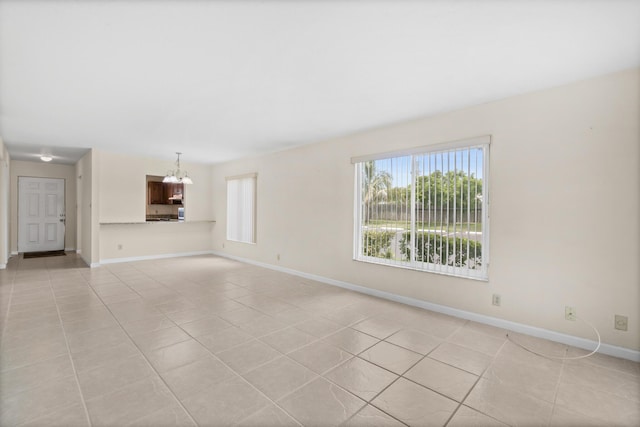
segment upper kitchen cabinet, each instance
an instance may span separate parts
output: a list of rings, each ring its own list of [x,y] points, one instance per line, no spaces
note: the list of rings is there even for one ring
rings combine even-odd
[[[165,195],[164,184],[161,182],[148,181],[148,192],[147,190],[148,197],[148,204],[167,204],[169,203]]]
[[[173,184],[154,181],[148,181],[147,185],[148,205],[179,205],[183,204],[183,190],[184,192],[183,184]]]

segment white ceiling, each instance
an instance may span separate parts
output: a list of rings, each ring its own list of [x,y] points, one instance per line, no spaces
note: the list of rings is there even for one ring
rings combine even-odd
[[[213,163],[318,141],[374,127],[464,107],[640,65],[640,0],[556,1],[311,1],[81,0],[0,0],[0,133],[14,159],[37,154],[44,149],[62,153],[66,147],[79,156],[86,147],[174,160],[176,151],[182,151],[184,161]]]

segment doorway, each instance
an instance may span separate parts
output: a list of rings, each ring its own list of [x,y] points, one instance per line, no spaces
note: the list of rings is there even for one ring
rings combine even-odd
[[[65,180],[56,178],[18,177],[18,252],[31,252],[64,250],[65,232]]]

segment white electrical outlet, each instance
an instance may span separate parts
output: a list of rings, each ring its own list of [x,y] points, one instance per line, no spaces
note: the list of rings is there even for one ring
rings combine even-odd
[[[501,306],[501,296],[498,294],[493,294],[492,297],[492,304],[495,306]]]
[[[619,315],[615,315],[615,321],[614,328],[618,330],[625,331],[629,330],[628,329],[628,317],[626,316]]]
[[[576,313],[575,308],[570,306],[566,306],[565,309],[565,318],[566,320],[575,321],[576,319]]]

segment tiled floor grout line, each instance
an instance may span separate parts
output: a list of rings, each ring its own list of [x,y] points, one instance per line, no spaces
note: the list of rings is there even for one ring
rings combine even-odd
[[[371,399],[367,401],[349,391],[325,376],[329,372],[345,364],[358,357],[358,355],[350,352],[346,350],[332,344],[328,344],[340,349],[342,351],[344,351],[352,356],[345,361],[328,369],[320,374],[316,373],[317,376],[347,392],[348,393],[365,402],[365,405],[350,417],[343,421],[341,425],[347,423],[350,419],[354,417],[367,406],[372,404],[370,402],[378,396],[382,391]],[[297,349],[293,351],[295,351],[317,342],[325,340],[328,337],[336,333],[346,329],[353,329],[348,326],[346,326],[341,329],[333,333],[318,339],[315,341]],[[281,399],[291,395],[303,387],[307,384],[313,381],[312,380],[282,396]],[[383,341],[379,338],[373,337],[379,340],[377,343],[361,351],[359,354],[367,350]],[[288,353],[284,355],[290,360],[306,368],[306,367],[290,357],[288,357]],[[385,412],[388,415],[394,419],[406,425],[406,424],[395,418]],[[384,388],[387,388],[397,380],[397,379]],[[372,336],[367,334],[365,335]]]
[[[351,327],[368,319],[374,318],[377,316],[371,316],[366,319],[361,320],[343,328],[343,330],[348,328],[355,331],[379,340],[378,342],[354,355],[353,353],[347,352],[360,359],[370,363],[393,374],[399,376],[386,386],[372,398],[366,402],[365,406],[358,411],[342,423],[347,422],[354,417],[369,404],[404,425],[405,423],[378,407],[371,403],[374,400],[401,378],[419,386],[427,389],[439,395],[454,401],[456,400],[439,392],[414,381],[404,376],[404,375],[416,365],[425,359],[441,345],[446,342],[448,338],[464,327],[468,322],[463,323],[462,325],[453,331],[437,345],[426,354],[422,355],[423,356],[400,375],[396,374],[396,373],[374,363],[365,360],[359,357],[360,354],[377,345],[381,342],[385,342],[392,345],[395,345],[406,350],[411,351],[417,354],[421,354],[400,345],[395,344],[385,341],[403,329],[401,329],[390,334],[383,338],[378,337],[358,330]],[[341,365],[348,363],[352,358],[331,368],[322,374],[320,374],[321,377],[351,394],[353,394],[328,378],[324,377],[325,374],[330,371]],[[463,402],[456,402],[460,404],[452,414],[450,418],[451,419],[459,407]],[[439,362],[449,366],[459,369],[461,369],[443,362]],[[333,334],[331,334],[321,339],[321,340],[326,338]],[[481,377],[480,375],[474,386]],[[469,394],[471,391],[472,387],[469,391]],[[358,396],[359,399],[364,400]],[[340,332],[338,331],[334,333]],[[304,346],[310,345],[308,344]]]
[[[369,401],[365,401],[366,405],[342,423],[344,424],[353,418],[365,408],[369,405],[384,413],[388,416],[406,426],[407,424],[375,405],[372,402],[394,384],[402,378],[407,379],[403,375],[427,357],[427,355],[421,355],[422,357],[408,368],[401,374],[397,374],[381,366],[369,361],[365,361],[394,374],[398,377],[395,379],[381,390],[373,397]],[[363,350],[354,356],[362,360],[359,356],[361,354],[382,342],[388,343],[394,345],[385,340],[398,332],[396,331],[382,339],[375,337],[380,340],[375,344]],[[404,347],[398,346],[399,347],[404,349]],[[405,349],[411,351],[413,350]],[[327,380],[331,382],[328,378]]]
[[[161,375],[157,370],[151,363],[147,357],[142,350],[122,325],[120,321],[113,313],[110,308],[95,291],[89,283],[89,286],[94,294],[99,298],[102,303],[109,312],[116,322],[120,328],[125,334],[131,342],[137,349],[147,364],[162,382],[175,400],[178,404],[185,412],[194,425],[198,425],[198,424],[192,415],[182,403],[169,386]],[[138,419],[142,418],[150,414],[146,414],[139,418]],[[131,384],[128,384],[120,388],[126,387]],[[137,420],[130,420],[131,422]],[[173,322],[170,318],[169,320]]]
[[[15,284],[15,279],[14,277],[11,281],[11,288],[9,294],[9,300],[7,304],[7,311],[5,314],[4,319],[4,323],[0,336],[0,344],[1,346],[2,337],[4,337],[9,323],[9,317],[11,310],[11,304],[13,296]]]
[[[550,419],[547,425],[550,425],[553,415],[556,409],[557,403],[556,403],[560,387],[564,373],[567,360],[563,358],[561,365],[560,373],[554,390],[554,394],[551,411]],[[564,356],[566,357],[570,348],[566,347]]]
[[[317,379],[321,378],[332,383],[331,381],[324,377],[325,373],[335,368],[335,366],[322,373],[318,373],[310,369],[288,355],[291,353],[307,347],[313,344],[320,342],[331,334],[321,338],[314,336],[315,340],[300,347],[288,353],[284,353],[281,351],[260,340],[260,338],[269,335],[270,334],[265,334],[259,337],[252,336],[252,339],[265,345],[267,345],[280,354],[278,357],[285,357],[290,361],[312,372],[315,376],[314,378],[297,387],[294,389],[290,390],[278,399],[281,400],[291,395]],[[289,413],[286,409],[279,405],[276,401],[272,399],[248,381],[244,376],[244,375],[268,364],[277,359],[273,359],[254,367],[250,370],[243,374],[237,372],[212,352],[201,342],[200,342],[197,337],[191,337],[206,348],[206,350],[226,367],[239,377],[251,387],[256,390],[278,408],[284,412],[290,417],[303,426],[303,424],[295,418],[293,414]],[[236,421],[237,424],[249,418],[264,408],[262,408],[257,411],[241,419]],[[225,351],[231,350],[240,346],[244,345],[252,340],[237,345],[224,350]],[[275,333],[284,329],[291,327],[295,329],[294,325],[291,325],[270,333]],[[235,327],[242,329],[237,324],[231,324]],[[346,327],[342,327],[339,331],[348,328]],[[268,313],[260,312],[268,316]],[[186,333],[191,336],[188,332],[183,330]],[[339,387],[344,390],[340,385]],[[352,353],[346,352],[348,353],[352,355]],[[305,332],[300,330],[298,330],[298,331]],[[353,393],[346,391],[351,394]]]
[[[275,401],[265,394],[260,390],[248,381],[243,375],[237,372],[228,365],[216,355],[207,348],[203,343],[198,340],[198,338],[193,336],[181,327],[181,325],[176,323],[167,316],[166,313],[161,311],[162,315],[167,318],[171,321],[179,328],[189,336],[195,341],[202,345],[205,350],[213,357],[224,366],[237,377],[239,378],[269,401],[278,408],[290,416],[290,417],[298,422],[293,415],[288,412],[283,408]],[[184,406],[181,401],[174,393],[170,386],[166,382],[160,373],[152,366],[150,362],[125,329],[125,332],[129,338],[140,351],[147,362],[160,378],[170,391],[173,396],[180,404],[197,426],[199,425],[193,417]],[[281,398],[283,398],[297,390],[305,386],[318,378],[313,378],[315,379],[310,380]],[[239,420],[236,420],[236,424],[252,416],[256,413],[263,409],[262,407],[256,411]],[[253,368],[252,370],[256,369],[267,364],[271,362],[276,359],[274,359]],[[269,345],[260,341],[258,337],[252,336],[253,340],[267,345]],[[259,310],[236,301],[237,302],[248,308],[259,311]],[[224,351],[243,345],[247,343],[242,343],[237,345]],[[276,349],[273,349],[278,352],[283,356],[286,357],[288,356]],[[234,327],[240,328],[238,325],[228,322]],[[122,329],[124,330],[117,317],[116,320]],[[181,366],[186,366],[197,361],[192,362]],[[172,344],[169,345],[161,348],[170,347]],[[299,364],[297,361],[293,360],[295,363]],[[289,361],[293,359],[288,357]],[[215,315],[216,317],[220,318],[219,316]],[[112,316],[115,317],[112,312]],[[319,341],[319,339],[313,342]],[[322,375],[317,375],[320,377]],[[261,312],[262,313],[266,315],[265,313]],[[176,367],[176,369],[180,367]]]
[[[448,399],[456,401],[452,398],[415,381],[409,378],[404,376],[406,373],[426,358],[443,344],[448,342],[448,338],[454,335],[455,333],[464,328],[468,321],[453,331],[437,345],[426,354],[424,355],[416,362],[407,369],[392,382],[384,388],[369,401],[366,403],[372,406],[398,421],[402,422],[386,412],[382,409],[370,403],[374,400],[386,390],[389,388],[401,378],[412,383],[429,390]],[[482,376],[491,365],[499,353],[506,343],[506,339],[499,350],[493,356],[492,360],[478,377],[478,378],[460,402],[456,402],[458,405],[449,418],[445,425],[449,423],[457,411],[482,377]],[[354,330],[380,340],[379,342],[353,356],[357,357],[365,351],[381,342],[385,342],[413,352],[419,354],[421,354],[402,346],[385,341],[399,331],[393,333],[382,339],[358,330],[350,328]],[[462,369],[444,362],[439,361],[435,359],[430,359],[465,372],[469,372]],[[390,371],[387,369],[372,362],[369,362],[379,367],[395,374],[395,372]],[[356,416],[359,411],[348,419],[350,419]],[[352,326],[360,322],[355,322]],[[468,348],[465,345],[461,347]],[[327,380],[333,383],[329,378]],[[474,373],[470,372],[470,374],[475,375]],[[341,364],[347,363],[346,361]],[[336,385],[340,387],[339,385],[334,383]],[[369,318],[376,317],[373,316]],[[483,414],[488,416],[487,414]]]
[[[442,342],[435,346],[432,350],[425,354],[415,363],[411,367],[406,370],[401,375],[395,374],[399,376],[395,380],[380,391],[377,395],[372,398],[369,402],[372,402],[385,391],[389,388],[395,383],[401,379],[401,378],[419,386],[427,389],[448,399],[454,400],[447,396],[446,396],[439,392],[431,389],[408,378],[404,376],[406,373],[419,363],[425,359],[443,343],[446,341],[444,339]],[[371,403],[368,403],[377,409],[383,412],[394,419],[404,424],[401,420],[399,420],[390,414],[386,412],[381,408]],[[385,340],[399,331],[396,331],[383,339],[379,342],[386,342],[390,344],[396,345]],[[414,351],[401,346],[397,346],[407,350]],[[380,367],[384,370],[386,368]]]
[[[372,402],[386,390],[402,378],[403,379],[419,386],[427,389],[441,396],[458,403],[457,407],[451,414],[445,425],[449,423],[464,401],[471,392],[482,376],[482,374],[478,376],[478,378],[474,384],[469,390],[463,399],[459,402],[452,398],[415,381],[409,378],[405,377],[405,374],[418,364],[428,357],[432,353],[436,350],[443,344],[447,342],[448,338],[452,336],[464,327],[469,322],[465,322],[453,331],[437,345],[426,354],[423,354],[421,358],[399,375],[373,362],[369,362],[380,368],[399,376],[398,377],[381,390],[372,398],[366,403],[372,406],[396,420],[404,424],[401,420],[399,420],[392,415],[386,412],[381,408],[375,406]],[[385,342],[413,352],[417,354],[421,354],[400,345],[394,344],[386,340],[394,335],[401,330],[396,331],[382,339],[377,337],[373,337],[380,340],[379,342],[355,355],[353,357],[359,357],[359,355],[368,350],[368,349],[377,345],[381,342]],[[458,367],[443,362],[439,362],[457,369],[459,369]],[[349,418],[350,419],[356,416],[361,411],[358,411]],[[367,335],[372,336],[356,329],[353,329]],[[499,350],[494,357],[495,358],[499,352]],[[327,379],[329,381],[333,383],[331,380]],[[468,372],[474,375],[472,372]],[[489,364],[485,370],[488,368]],[[467,372],[469,371],[461,370]],[[360,358],[361,360],[365,359]],[[376,316],[372,316],[371,318]]]
[[[398,419],[382,410],[376,406],[369,403],[376,399],[390,387],[394,384],[401,378],[403,378],[407,381],[416,384],[433,392],[437,394],[449,398],[447,399],[458,400],[449,397],[432,389],[428,386],[412,380],[404,376],[418,364],[425,360],[426,358],[430,358],[430,359],[451,367],[455,368],[464,372],[470,372],[466,369],[462,369],[452,364],[456,363],[456,357],[445,357],[440,352],[435,356],[440,358],[443,360],[438,360],[430,357],[434,352],[438,350],[441,346],[447,343],[459,345],[466,349],[470,349],[484,354],[492,357],[490,358],[478,358],[477,361],[480,362],[480,367],[482,367],[482,364],[487,363],[487,364],[479,375],[478,375],[476,380],[466,393],[458,403],[454,410],[449,415],[445,425],[453,424],[457,421],[464,419],[464,415],[470,414],[468,405],[465,410],[461,411],[461,407],[465,405],[464,403],[469,397],[473,392],[479,393],[483,392],[484,388],[480,388],[478,384],[483,377],[489,369],[501,367],[502,355],[504,355],[510,361],[512,357],[509,354],[506,341],[505,343],[504,341],[497,351],[493,354],[493,349],[499,346],[494,346],[488,347],[485,345],[481,345],[482,343],[481,337],[475,337],[480,339],[476,341],[472,341],[462,340],[464,341],[456,340],[465,344],[457,344],[452,336],[458,331],[464,328],[464,326],[471,322],[466,322],[458,327],[446,338],[442,339],[437,337],[434,333],[443,336],[446,334],[439,333],[436,331],[441,331],[445,332],[451,327],[448,325],[442,325],[447,327],[442,328],[437,324],[431,325],[431,333],[426,327],[429,325],[425,325],[425,329],[418,329],[411,326],[413,321],[414,319],[416,322],[420,321],[420,317],[413,319],[412,315],[406,318],[406,323],[402,322],[404,325],[402,329],[415,329],[426,334],[431,336],[437,338],[439,342],[426,354],[417,353],[422,356],[414,363],[409,367],[400,375],[396,374],[398,378],[396,378],[376,395],[367,401],[359,397],[358,399],[365,402],[365,404],[353,414],[342,423],[346,423],[353,419],[359,413],[369,405],[373,407],[387,415],[391,418],[396,420]],[[62,312],[66,312],[75,305],[71,304],[72,300],[65,300],[64,297],[68,296],[64,292],[60,294],[60,298],[53,289],[54,287],[57,289],[58,284],[56,280],[52,280],[53,275],[60,266],[49,263],[52,265],[46,264],[39,264],[35,268],[31,266],[35,266],[37,264],[30,264],[29,268],[34,268],[34,273],[34,275],[30,275],[28,271],[26,272],[21,272],[21,277],[19,280],[22,282],[32,280],[33,277],[36,281],[40,281],[38,277],[35,273],[35,269],[41,268],[46,270],[49,277],[48,283],[45,285],[44,289],[47,289],[46,285],[48,285],[48,288],[53,291],[54,298],[58,320],[62,326],[65,339],[65,344],[67,353],[71,359],[74,374],[76,377],[76,383],[80,393],[80,397],[84,406],[85,414],[90,424],[91,420],[88,414],[88,410],[84,400],[84,396],[81,389],[79,385],[79,380],[78,375],[75,368],[73,356],[72,356],[70,351],[69,342],[67,338],[67,333],[66,328],[70,329],[69,337],[71,338],[71,343],[74,343],[73,337],[74,339],[73,332],[70,325],[65,326],[62,322]],[[336,322],[329,318],[325,318],[323,314],[317,314],[315,310],[321,310],[323,306],[322,304],[309,304],[305,306],[309,308],[303,308],[299,306],[291,304],[286,300],[279,300],[278,298],[274,298],[279,301],[283,301],[288,304],[293,305],[295,309],[300,310],[314,318],[325,319],[332,322],[337,323],[341,326],[341,329],[333,332],[321,338],[314,337],[314,341],[306,344],[305,345],[287,353],[270,346],[267,342],[263,341],[264,337],[273,333],[277,333],[277,332],[287,328],[293,328],[293,330],[298,330],[295,326],[295,324],[291,324],[286,321],[282,321],[288,325],[283,328],[273,331],[268,334],[258,335],[260,334],[252,335],[250,340],[262,343],[274,349],[279,355],[275,356],[274,354],[275,359],[273,359],[258,366],[251,368],[251,371],[256,370],[265,365],[274,361],[281,357],[287,357],[287,360],[291,361],[298,365],[305,366],[288,356],[292,353],[302,348],[313,345],[315,343],[321,342],[325,342],[329,345],[342,349],[341,345],[339,345],[323,340],[325,340],[332,335],[338,333],[347,329],[348,328],[368,336],[370,335],[363,332],[353,328],[358,323],[367,320],[365,319],[361,319],[354,323],[350,325],[345,326],[343,322]],[[260,391],[257,387],[252,385],[248,380],[244,378],[246,374],[239,374],[234,370],[229,367],[224,361],[220,360],[218,356],[201,343],[198,338],[193,337],[187,333],[188,336],[201,345],[206,349],[207,353],[211,355],[213,359],[219,361],[221,365],[226,367],[233,375],[233,377],[229,377],[224,381],[232,381],[231,378],[237,378],[239,377],[243,379],[242,383],[246,383],[251,389],[256,391],[267,400],[263,402],[264,406],[261,407],[254,411],[250,414],[243,413],[238,415],[238,419],[236,422],[240,421],[241,422],[253,416],[258,412],[268,408],[277,408],[285,413],[297,422],[297,419],[276,402],[275,400],[270,398]],[[573,373],[571,369],[573,365],[569,362],[563,360],[561,367],[559,371],[560,373],[555,384],[555,389],[551,388],[551,390],[549,390],[549,386],[553,387],[554,383],[547,381],[545,383],[545,387],[550,391],[554,389],[553,398],[551,405],[551,415],[540,420],[537,421],[542,425],[548,425],[554,422],[555,418],[554,414],[557,407],[557,401],[559,397],[559,391],[563,391],[563,394],[560,394],[560,398],[564,400],[564,392],[566,391],[562,383],[568,379]],[[7,311],[4,315],[5,319],[9,319],[16,311],[17,309],[19,314],[23,309],[21,304],[26,301],[28,302],[29,298],[28,295],[30,295],[29,287],[22,290],[19,286],[16,285],[16,280],[17,275],[15,273],[7,284],[12,287],[5,292],[8,296],[13,298],[12,300],[19,304],[15,307],[11,307],[11,303],[7,307]],[[312,379],[307,381],[303,384],[295,389],[290,388],[284,389],[286,393],[282,397],[278,397],[278,401],[283,401],[289,396],[295,393],[299,390],[305,387],[310,383],[320,378],[328,382],[342,390],[344,390],[351,395],[355,395],[353,393],[343,387],[339,385],[334,383],[329,379],[323,376],[332,370],[335,369],[345,363],[348,363],[348,361],[344,361],[337,365],[328,369],[324,373],[320,374],[316,374]],[[195,421],[191,415],[184,406],[181,405],[182,403],[178,397],[164,380],[162,376],[151,364],[150,360],[154,360],[150,352],[150,356],[149,360],[143,351],[142,353],[141,347],[139,347],[128,332],[124,330],[125,334],[128,338],[134,345],[137,349],[139,353],[143,356],[147,363],[152,369],[163,383],[172,397],[178,401],[186,415],[187,416],[191,417],[191,420]],[[197,301],[197,298],[199,289],[189,287],[184,289],[184,293],[178,290],[179,288],[179,281],[175,281],[172,277],[169,283],[175,283],[175,285],[168,286],[162,285],[166,288],[172,291],[177,292],[180,296],[190,301]],[[346,352],[351,354],[351,357],[347,360],[352,360],[354,356],[364,360],[362,356],[364,352],[368,351],[372,347],[379,344],[381,342],[386,342],[407,350],[416,352],[403,346],[386,341],[390,336],[394,335],[397,331],[383,339],[375,337],[377,342],[371,346],[365,349],[360,351],[356,354],[346,351]],[[99,295],[98,297],[100,300],[102,305],[109,311],[112,318],[114,318],[121,329],[124,329],[123,324],[129,323],[125,321],[122,322],[112,314],[119,311],[114,309],[113,313],[110,308],[111,306],[106,304]],[[116,272],[109,272],[118,278],[119,282],[123,284],[134,291],[135,294],[141,296],[141,300],[147,303],[151,306],[156,306],[149,299],[149,301],[134,289],[125,282],[120,276],[116,276]],[[486,411],[493,412],[489,408],[482,406],[479,407],[483,409],[471,409],[471,411],[477,412],[477,416],[481,414],[494,420],[497,420],[494,417],[485,413]],[[174,325],[180,330],[185,332],[181,325],[171,319],[163,310],[159,309],[158,315],[162,314],[162,316],[166,318],[170,321],[169,324]],[[260,309],[245,304],[241,302],[236,301],[234,298],[230,298],[225,296],[225,298],[247,307],[253,310],[256,310],[262,313]],[[621,366],[619,370],[615,367],[603,366],[603,369],[612,370],[620,373],[625,373]],[[203,338],[207,335],[215,334],[219,329],[212,329],[211,332],[207,332],[203,335],[198,335]],[[7,331],[13,331],[8,327],[8,320],[5,325],[2,329],[2,332]],[[177,369],[198,361],[193,361],[188,363],[184,363],[181,365],[171,369]],[[477,373],[476,365],[471,365],[467,366],[463,364],[460,366],[466,366],[467,368],[475,370]],[[273,318],[280,320],[275,314],[263,313],[271,318]],[[515,387],[519,385],[516,378],[513,380],[516,382],[509,383],[510,386]],[[388,371],[390,370],[371,361],[366,361]],[[57,407],[55,411],[63,410],[66,408],[71,407],[71,405],[63,407]],[[189,394],[188,398],[190,399],[194,396],[198,396],[198,393],[192,393],[194,394]],[[145,273],[142,273],[147,277],[156,282],[158,281]],[[486,336],[493,336],[498,337],[498,335],[491,333],[486,333]],[[157,409],[149,414],[159,413],[162,409]],[[235,346],[225,350],[230,350],[231,348],[235,348],[244,344],[244,342]],[[565,347],[564,352],[571,351],[571,347]],[[81,273],[84,280],[88,282],[88,277],[85,277],[84,273]],[[197,278],[194,274],[192,282],[197,283],[196,278]],[[272,296],[260,294],[266,298],[273,298]],[[92,293],[96,293],[96,292],[89,283],[88,287],[92,288]],[[250,287],[245,288],[252,292],[256,292]],[[215,381],[210,384],[217,384],[223,381]],[[118,389],[119,390],[129,385],[119,386]],[[477,395],[473,395],[475,396],[470,400],[473,405],[473,401]],[[161,347],[163,348],[168,347],[175,344],[171,344]],[[65,378],[69,381],[70,377],[68,374]],[[217,312],[214,314],[212,311],[212,315],[218,317]],[[259,281],[260,276],[256,276],[255,279]],[[295,315],[289,317],[296,318],[297,316],[297,312]],[[369,316],[368,319],[374,318],[377,316]],[[180,270],[181,265],[175,266]],[[58,276],[57,275],[54,277],[58,278],[58,277],[62,278],[62,275]],[[166,308],[171,312],[171,310],[168,305]],[[232,323],[235,328],[239,327],[237,325]],[[126,273],[123,277],[130,277]],[[241,300],[245,296],[238,296]],[[126,318],[121,316],[122,320],[126,320]],[[27,298],[23,298],[23,295],[27,295]],[[82,369],[80,365],[78,365],[78,369]],[[500,373],[499,369],[496,373],[496,375]],[[309,296],[312,297],[316,295],[310,294]],[[255,325],[260,327],[259,322]],[[255,328],[251,330],[260,330],[260,328],[256,329]],[[241,287],[245,289],[242,285],[236,285]],[[123,287],[122,291],[125,293],[125,289]],[[115,301],[114,302],[109,304],[117,304]],[[118,296],[118,292],[114,290],[114,291]],[[185,313],[185,315],[189,316],[189,313]],[[420,340],[420,338],[418,337],[414,339]],[[345,342],[345,346],[350,343]],[[142,348],[146,348],[142,344],[141,342]],[[251,279],[255,278],[252,274]],[[125,314],[130,313],[127,310]],[[304,342],[302,340],[295,342]],[[554,370],[557,372],[557,366]],[[220,390],[226,390],[221,387]],[[270,309],[269,307],[263,306],[268,309]],[[247,283],[247,281],[243,281],[243,283]],[[324,309],[321,313],[325,313]],[[300,312],[300,316],[304,313]],[[454,322],[453,325],[458,326]],[[485,350],[477,350],[480,348]],[[412,360],[410,358],[404,360]],[[442,361],[447,359],[447,362]],[[126,420],[129,421],[136,421],[134,420]],[[261,283],[255,282],[259,285]],[[61,289],[67,289],[62,287],[61,287]],[[615,392],[611,394],[616,395]],[[394,367],[393,369],[399,370]],[[137,334],[133,335],[137,337]],[[208,342],[207,340],[202,342]],[[549,378],[553,380],[553,377]],[[52,409],[47,411],[53,411]],[[44,415],[50,415],[48,413]],[[490,421],[487,418],[486,421]],[[113,298],[115,300],[118,298]],[[177,316],[176,319],[179,320]],[[546,402],[548,401],[542,399]],[[545,418],[546,418],[546,424],[545,422]],[[206,288],[203,289],[206,291]],[[53,315],[53,312],[50,313]],[[88,401],[91,403],[91,400]],[[143,270],[139,270],[140,272]],[[425,344],[427,343],[425,340]],[[215,346],[211,348],[215,348]],[[40,418],[38,415],[38,419]],[[329,312],[326,313],[330,314]],[[350,413],[351,411],[347,412]],[[65,316],[66,319],[66,313]]]
[[[461,406],[463,406],[465,401],[473,391],[477,385],[483,377],[486,372],[493,364],[501,351],[508,342],[505,337],[504,342],[498,350],[493,356],[491,361],[482,372],[474,383],[469,389],[462,399],[461,399],[456,408],[452,413],[447,421],[444,426],[445,427],[449,424],[455,415],[459,410]],[[484,415],[493,419],[496,419],[489,415],[478,410],[478,412]]]
[[[304,425],[296,419],[293,415],[288,412],[272,399],[248,381],[243,375],[237,372],[221,359],[217,356],[201,342],[195,337],[191,335],[186,331],[182,330],[188,335],[205,348],[207,352],[239,378],[269,401],[274,405],[285,413],[290,417],[301,425]],[[259,408],[258,410],[241,419],[233,421],[235,425],[249,418],[264,408]],[[245,373],[245,374],[259,368],[259,367],[264,366],[276,359],[272,359],[256,367]],[[315,380],[315,378],[295,389],[297,390]],[[287,355],[276,349],[273,349],[282,355],[278,357],[286,356]],[[257,337],[253,337],[254,340],[262,343]],[[233,347],[234,348],[246,344],[246,342]],[[292,393],[288,393],[287,395],[281,397],[281,399]],[[225,350],[226,351],[232,348]]]
[[[439,347],[444,343],[447,342],[448,337],[449,337],[462,328],[468,322],[466,322],[455,330],[451,332],[447,338],[444,339],[437,345],[426,354],[423,355],[412,350],[407,348],[400,345],[394,344],[386,340],[394,335],[398,332],[402,330],[396,331],[382,339],[358,330],[351,328],[352,329],[359,332],[375,338],[379,340],[379,342],[363,350],[354,356],[363,360],[365,359],[360,358],[359,355],[371,348],[377,345],[381,342],[385,342],[389,344],[397,346],[406,350],[411,351],[422,356],[422,357],[408,368],[400,375],[383,367],[378,365],[374,362],[369,362],[380,368],[399,376],[397,378],[385,387],[383,389],[367,402],[367,404],[372,406],[394,419],[404,424],[406,424],[383,410],[383,409],[376,406],[372,403],[375,399],[383,393],[395,383],[402,378],[403,379],[419,386],[427,389],[433,392],[450,400],[456,401],[450,397],[445,395],[438,391],[432,389],[411,379],[404,376],[407,372],[425,359]],[[453,416],[457,410],[462,404],[463,398],[458,406],[451,416],[447,422],[448,423]],[[349,418],[345,423],[349,420],[357,415],[361,411],[358,411]],[[449,366],[451,366],[457,369],[461,369],[443,362],[439,362]],[[478,379],[474,385],[478,382],[481,377],[479,375]],[[470,393],[473,388],[472,386],[468,393]],[[326,379],[329,381],[333,383],[330,379]],[[334,383],[336,385],[340,387],[339,385]],[[349,362],[347,361],[342,364]],[[376,317],[373,316],[369,318]],[[357,321],[354,325],[358,323]],[[468,394],[464,396],[466,397]]]
[[[81,388],[77,370],[72,355],[70,348],[66,331],[62,318],[56,295],[52,285],[51,286],[51,281],[49,278],[49,286],[53,296],[56,307],[59,322],[62,329],[65,342],[65,345],[67,349],[67,355],[70,361],[74,376],[75,381],[77,386],[84,412],[89,426],[92,426],[91,420],[83,393]]]
[[[333,382],[324,376],[328,372],[334,369],[342,364],[347,362],[357,356],[347,351],[352,357],[346,361],[328,369],[328,370],[322,373],[318,373],[311,370],[296,360],[290,357],[288,353],[284,353],[277,349],[270,347],[282,355],[278,357],[285,357],[289,360],[298,365],[313,372],[316,376],[316,377],[295,388],[295,389],[290,390],[285,394],[278,399],[281,400],[301,389],[312,382],[318,380],[316,379],[321,378],[337,386],[341,389],[344,390],[350,394],[353,394],[339,385]],[[256,390],[267,399],[271,402],[277,407],[289,415],[293,419],[299,422],[294,416],[287,411],[275,401],[265,394],[260,390],[243,377],[244,375],[237,372],[228,365],[207,348],[203,343],[199,341],[197,337],[190,335],[187,331],[183,330],[186,333],[199,343],[213,356],[225,366],[238,376],[251,387]],[[337,331],[320,338],[313,336],[317,339],[300,347],[290,352],[291,353],[299,350],[321,341],[333,334],[351,327],[342,325],[343,327]],[[272,362],[277,359],[273,359],[254,367],[249,371],[245,373],[246,374],[268,364]],[[267,343],[263,342],[260,338],[270,334],[265,334],[260,337],[252,336],[252,339],[261,343],[268,345]],[[253,413],[248,415],[244,418],[237,421],[237,422],[241,422],[244,420],[249,418],[262,409],[262,408],[257,411]],[[236,345],[223,351],[228,351],[243,345],[251,341],[247,341],[247,342]],[[370,403],[359,397],[354,395],[356,397],[361,400],[365,402],[364,408]],[[241,329],[239,325],[231,324],[235,327]],[[289,327],[295,327],[292,325],[281,329],[285,329]],[[249,308],[260,311],[252,307],[246,306]],[[260,312],[268,316],[273,317],[263,312]],[[373,337],[381,341],[378,342],[384,341],[376,337]],[[320,316],[312,316],[314,317],[321,318]],[[273,333],[277,332],[280,330],[272,332]],[[338,348],[340,347],[334,346]],[[346,422],[347,420],[343,421]]]

